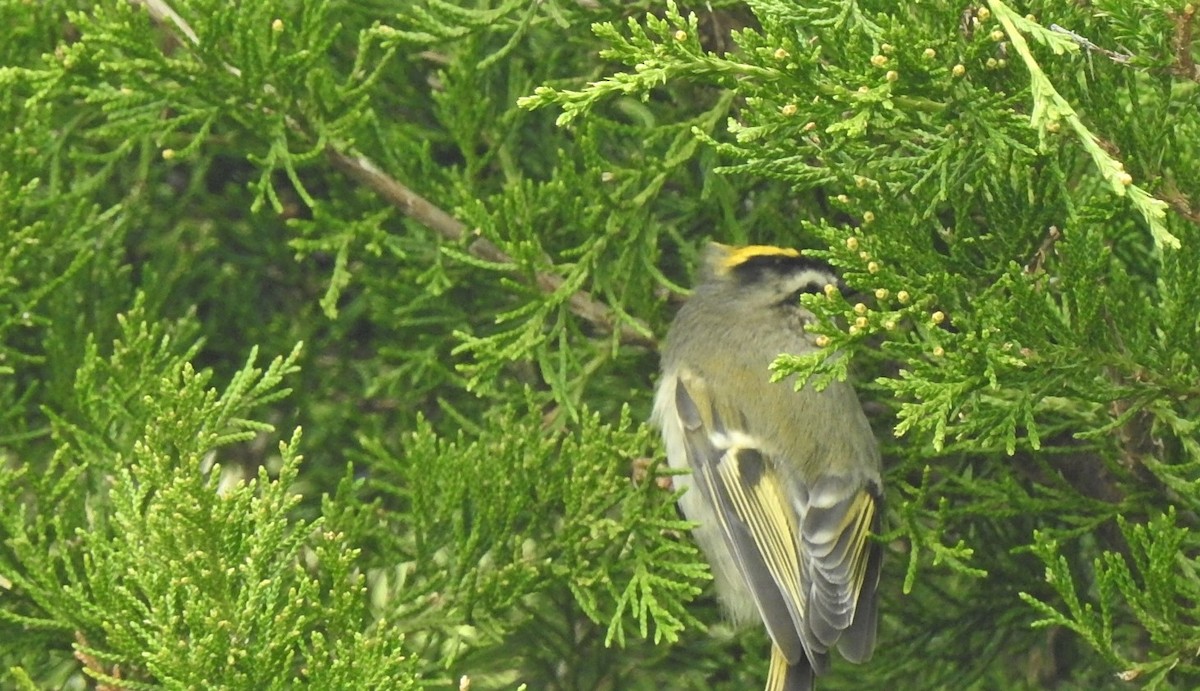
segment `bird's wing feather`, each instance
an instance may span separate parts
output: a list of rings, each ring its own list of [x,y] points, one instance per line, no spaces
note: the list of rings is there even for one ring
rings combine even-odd
[[[836,644],[846,658],[858,662],[868,659],[874,646],[876,624],[875,595],[879,578],[880,548],[869,542],[869,535],[880,530],[879,495],[870,487],[849,487],[840,478],[832,477],[816,482],[809,492],[809,500],[800,529],[800,548],[806,556],[803,580],[808,592],[807,637],[815,648],[825,650]]]
[[[802,582],[796,520],[780,478],[769,466],[758,448],[743,434],[728,429],[714,405],[700,407],[695,401],[713,401],[701,379],[681,374],[676,390],[676,407],[684,434],[684,441],[695,484],[715,508],[725,542],[734,557],[739,571],[749,586],[759,613],[773,641],[789,664],[795,665],[807,657],[819,674],[825,657],[808,650],[802,637],[806,595]]]

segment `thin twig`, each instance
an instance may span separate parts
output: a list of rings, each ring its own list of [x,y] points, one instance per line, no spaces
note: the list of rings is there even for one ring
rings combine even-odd
[[[1049,29],[1054,32],[1064,34],[1070,37],[1080,46],[1090,51],[1100,53],[1104,55],[1114,62],[1124,64],[1128,64],[1134,57],[1127,53],[1121,53],[1101,47],[1091,41],[1085,37],[1075,32],[1056,24],[1050,24]]]
[[[1162,184],[1161,198],[1165,201],[1181,216],[1191,222],[1200,224],[1200,211],[1196,210],[1188,196],[1179,190],[1172,180],[1168,180]]]
[[[403,213],[447,239],[456,242],[461,241],[468,231],[465,224],[384,173],[371,161],[363,156],[351,156],[331,147],[326,148],[326,156],[333,166],[373,191]]]
[[[186,37],[192,45],[199,45],[199,40],[198,36],[186,21],[179,15],[166,3],[159,0],[130,0],[135,5],[140,4],[146,7],[151,16],[159,23],[168,23],[174,25],[176,29]]]
[[[465,224],[385,173],[369,159],[361,155],[352,155],[328,146],[325,154],[334,167],[372,190],[403,213],[450,241],[459,242],[469,233]],[[579,290],[570,296],[566,304],[573,313],[608,334],[617,331],[622,344],[656,348],[657,343],[644,323],[632,318],[633,322],[621,322],[611,308],[585,291]],[[144,6],[156,22],[172,26],[193,45],[199,45],[199,37],[186,21],[163,0],[130,0],[132,4]],[[513,263],[514,259],[486,238],[477,238],[468,247],[469,254],[500,265]],[[566,279],[554,273],[536,272],[536,285],[543,293],[554,293],[562,287]],[[226,69],[237,76],[241,73],[237,67],[226,64]],[[289,121],[293,127],[300,128],[296,123]]]
[[[1037,275],[1042,273],[1045,264],[1053,251],[1055,246],[1062,236],[1062,232],[1055,226],[1051,225],[1048,229],[1045,237],[1033,257],[1025,266],[1025,273],[1029,275]]]

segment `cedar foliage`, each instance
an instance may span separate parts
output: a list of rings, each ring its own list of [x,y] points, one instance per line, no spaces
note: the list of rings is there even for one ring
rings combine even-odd
[[[805,297],[830,348],[809,358],[781,354],[775,369],[821,385],[837,377],[856,381],[885,450],[888,511],[880,647],[869,665],[837,664],[820,688],[990,689],[1194,688],[1200,681],[1200,404],[1200,171],[1196,7],[1181,0],[1098,0],[1076,3],[725,0],[691,4],[609,0],[352,2],[328,1],[81,3],[0,1],[0,239],[0,680],[17,688],[413,688],[548,689],[756,688],[765,677],[766,636],[728,628],[707,588],[708,572],[676,513],[647,417],[661,336],[708,239],[798,246],[833,263],[860,297]]]

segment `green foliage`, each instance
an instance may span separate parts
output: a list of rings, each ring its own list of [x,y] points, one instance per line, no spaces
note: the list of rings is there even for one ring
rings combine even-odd
[[[185,343],[195,326],[149,324],[141,299],[120,320],[120,335],[106,357],[89,341],[75,379],[75,406],[68,416],[53,418],[57,451],[42,469],[31,463],[2,469],[0,487],[6,497],[24,497],[2,516],[0,566],[15,603],[0,614],[12,651],[13,674],[28,675],[57,635],[74,639],[75,656],[96,682],[134,688],[185,687],[217,680],[236,688],[286,688],[298,681],[318,681],[330,688],[353,688],[366,679],[397,688],[413,685],[413,667],[400,650],[402,638],[393,628],[366,629],[362,576],[354,572],[355,552],[336,533],[320,531],[321,522],[290,521],[289,515],[300,499],[289,489],[298,474],[300,430],[279,446],[276,479],[264,467],[248,482],[224,473],[211,462],[219,450],[273,431],[272,426],[244,416],[287,395],[278,385],[294,369],[299,349],[259,370],[252,355],[221,393],[207,385],[211,378],[190,366],[198,346]],[[309,554],[322,573],[312,575],[304,563]],[[328,607],[327,618],[313,615]]]
[[[833,264],[857,293],[804,296],[826,350],[804,358],[781,353],[773,375],[820,385],[855,380],[885,448],[888,510],[880,646],[869,665],[837,664],[820,688],[1193,688],[1197,682],[1197,516],[1200,512],[1200,279],[1196,13],[1184,0],[1097,0],[1081,3],[727,0],[688,4],[606,0],[358,2],[325,1],[82,3],[0,3],[0,372],[0,685],[21,687],[456,688],[465,675],[474,689],[757,688],[765,677],[766,636],[724,625],[645,421],[658,361],[654,350],[708,240],[794,245]],[[259,368],[256,353],[288,353]]]
[[[1128,544],[1127,555],[1108,551],[1094,561],[1090,579],[1099,595],[1097,607],[1081,598],[1068,562],[1060,553],[1058,543],[1041,535],[1036,535],[1035,553],[1046,565],[1046,579],[1062,599],[1062,610],[1023,592],[1022,598],[1045,616],[1035,626],[1060,625],[1076,633],[1104,655],[1108,663],[1122,670],[1119,675],[1123,680],[1144,682],[1146,688],[1169,688],[1168,679],[1173,670],[1190,662],[1189,649],[1197,638],[1196,619],[1198,596],[1195,560],[1184,555],[1189,531],[1176,525],[1176,511],[1170,510],[1145,524],[1132,525],[1119,516],[1118,523]],[[1124,603],[1151,644],[1149,659],[1136,663],[1130,656],[1129,643],[1115,637],[1118,620],[1112,606],[1117,600]]]
[[[341,490],[347,494],[360,484],[375,501],[334,521],[340,531],[389,548],[367,558],[381,616],[408,632],[409,642],[449,669],[468,669],[472,678],[498,674],[493,662],[469,650],[502,643],[513,627],[554,624],[545,609],[554,597],[573,597],[582,614],[607,630],[605,644],[627,645],[627,626],[641,638],[675,642],[685,626],[698,624],[683,606],[708,577],[695,549],[684,537],[689,524],[676,517],[673,495],[647,479],[630,482],[630,470],[648,462],[651,434],[625,412],[614,425],[603,424],[598,416],[587,412],[569,429],[540,413],[529,392],[517,407],[489,411],[476,431],[445,438],[421,419],[395,451],[372,445],[363,464],[370,469],[365,482],[347,478]],[[533,647],[521,661],[506,659],[504,670],[519,669],[523,680],[538,688],[553,684],[553,678],[538,679],[558,659]],[[635,679],[637,655],[608,672]],[[393,600],[388,593],[405,593],[402,600]]]

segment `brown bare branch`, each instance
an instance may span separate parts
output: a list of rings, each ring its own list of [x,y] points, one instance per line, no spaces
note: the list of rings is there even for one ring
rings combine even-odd
[[[378,169],[370,160],[360,156],[352,156],[329,147],[325,152],[335,168],[379,194],[384,200],[401,210],[405,214],[449,240],[459,242],[468,232],[467,227],[460,221]],[[618,324],[612,309],[584,291],[577,291],[567,299],[572,312],[609,334],[618,328],[621,343],[656,348],[656,341],[647,335],[648,329],[640,325],[640,329],[628,324]],[[495,263],[512,263],[514,259],[486,238],[478,238],[468,246],[468,252],[474,256]],[[537,287],[545,293],[553,293],[562,287],[564,280],[560,275],[539,271],[536,276]]]
[[[463,223],[378,169],[373,162],[362,156],[350,156],[329,146],[326,150],[326,155],[335,168],[372,190],[390,204],[405,214],[448,240],[460,242],[467,232],[467,228]]]
[[[1194,81],[1200,82],[1200,72],[1192,55],[1192,51],[1194,20],[1197,10],[1193,3],[1188,3],[1181,12],[1168,12],[1169,16],[1175,24],[1175,31],[1172,42],[1175,55],[1175,63],[1172,70],[1176,75]]]

